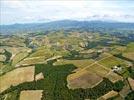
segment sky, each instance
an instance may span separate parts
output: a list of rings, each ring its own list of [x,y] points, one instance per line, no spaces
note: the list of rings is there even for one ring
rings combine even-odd
[[[68,1],[64,0],[0,0],[0,24],[6,24],[25,23],[38,23],[54,21],[59,20],[81,20],[79,21],[88,20],[86,21],[95,20],[109,21],[128,22],[134,22],[134,0],[66,0]]]

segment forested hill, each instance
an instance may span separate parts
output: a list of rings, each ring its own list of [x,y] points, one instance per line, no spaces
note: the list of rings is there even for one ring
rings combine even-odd
[[[112,31],[114,34],[115,30],[117,33],[118,31],[121,32],[123,30],[130,30],[134,31],[134,23],[126,23],[112,22],[96,21],[82,21],[66,20],[62,20],[60,21],[56,21],[45,23],[35,23],[25,24],[21,24],[5,25],[0,25],[0,33],[3,34],[21,33],[23,33],[38,32],[42,32],[50,30],[50,31],[53,30],[58,30],[62,29],[66,30],[71,29],[77,29],[95,32],[97,31],[98,32],[102,32],[100,33]]]

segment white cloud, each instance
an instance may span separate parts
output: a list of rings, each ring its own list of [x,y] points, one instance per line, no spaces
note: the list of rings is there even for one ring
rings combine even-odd
[[[95,18],[102,19],[113,19],[120,20],[124,21],[125,15],[129,15],[129,17],[127,17],[126,22],[127,20],[131,21],[130,20],[134,22],[134,20],[132,16],[134,16],[134,15],[132,12],[134,8],[133,1],[128,3],[122,1],[122,2],[111,1],[101,0],[94,0],[85,1],[87,0],[71,1],[60,1],[62,0],[56,1],[58,0],[54,1],[55,0],[50,1],[40,0],[41,1],[35,0],[11,0],[13,1],[7,0],[8,1],[4,0],[5,1],[1,1],[1,9],[2,7],[1,14],[1,23],[7,23],[26,22],[33,22],[45,19],[52,20],[72,19],[91,19]]]

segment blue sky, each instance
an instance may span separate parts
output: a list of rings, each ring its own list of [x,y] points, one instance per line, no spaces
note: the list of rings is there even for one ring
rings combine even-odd
[[[66,1],[64,0],[40,0],[0,0],[0,24],[5,24],[24,23],[43,22],[47,22],[51,21],[68,19],[73,20],[98,20],[111,21],[130,22],[134,22],[134,0],[71,0]]]

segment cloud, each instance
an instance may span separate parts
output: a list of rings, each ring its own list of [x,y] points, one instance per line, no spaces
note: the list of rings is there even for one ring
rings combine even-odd
[[[1,17],[0,19],[1,23],[5,24],[14,23],[23,23],[28,22],[26,23],[32,22],[45,21],[46,19],[49,20],[53,21],[54,20],[71,19],[75,20],[80,19],[78,20],[89,19],[113,19],[117,20],[128,21],[133,21],[134,23],[134,17],[133,19],[134,14],[132,13],[134,8],[134,4],[133,6],[134,1],[128,1],[130,2],[122,1],[116,1],[96,0],[92,1],[94,0],[85,1],[87,0],[72,1],[74,0],[70,1],[71,0],[65,1],[66,0],[60,1],[62,0],[57,1],[51,0],[53,1],[39,0],[11,0],[13,1],[7,0],[1,0]]]

